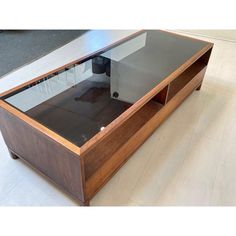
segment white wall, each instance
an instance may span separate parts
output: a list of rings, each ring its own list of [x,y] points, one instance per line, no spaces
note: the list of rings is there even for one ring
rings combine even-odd
[[[219,39],[230,41],[232,41],[236,42],[236,30],[177,30],[179,31],[192,34],[194,35],[198,35],[208,37]]]

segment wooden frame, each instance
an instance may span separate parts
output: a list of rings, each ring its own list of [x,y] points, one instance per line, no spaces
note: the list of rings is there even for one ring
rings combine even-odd
[[[0,115],[1,119],[0,126],[5,141],[13,159],[19,157],[28,163],[42,174],[46,176],[53,182],[66,192],[76,199],[82,205],[89,205],[89,201],[96,193],[116,172],[128,159],[129,157],[148,137],[181,103],[192,91],[200,89],[205,72],[210,56],[213,44],[208,42],[205,47],[190,58],[175,71],[168,76],[160,83],[123,113],[106,127],[103,132],[98,133],[81,147],[75,145],[10,105],[0,99]],[[8,91],[0,95],[1,98],[41,79],[47,75],[43,75]],[[128,39],[134,37],[143,31],[140,31],[110,46],[112,47],[120,44]],[[78,63],[86,59],[82,58],[77,61],[47,73],[48,75],[74,63]],[[101,52],[107,50],[107,48],[101,48]],[[94,51],[94,55],[98,53]],[[129,132],[125,132],[128,128]],[[109,145],[109,149],[105,148]],[[93,56],[89,55],[86,58]]]

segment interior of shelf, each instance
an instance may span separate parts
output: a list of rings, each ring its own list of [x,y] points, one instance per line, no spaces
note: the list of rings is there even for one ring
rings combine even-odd
[[[173,98],[185,85],[189,82],[202,70],[206,67],[206,64],[200,59],[198,60],[194,63],[185,71],[174,80],[170,83],[169,88],[167,100],[167,102]]]
[[[168,85],[162,89],[152,100],[157,102],[163,105],[165,105],[167,101],[168,92],[169,88],[169,85]]]
[[[92,151],[85,155],[84,159],[85,163],[85,175],[87,179],[95,173],[101,166],[107,160],[123,145],[138,131],[164,106],[157,101],[151,100],[142,107],[142,108],[133,115],[107,137],[95,147],[94,147]]]

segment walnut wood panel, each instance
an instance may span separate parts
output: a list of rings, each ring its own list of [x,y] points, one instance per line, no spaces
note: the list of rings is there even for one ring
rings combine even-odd
[[[104,164],[104,165],[99,168],[96,173],[93,174],[86,182],[86,195],[88,195],[91,199],[99,189],[109,180],[128,159],[133,152],[137,149],[168,116],[177,108],[186,97],[200,85],[203,79],[205,72],[206,68],[203,68],[181,91],[177,93],[175,97],[168,102],[163,108],[156,112],[156,114],[150,118],[150,120],[145,123],[136,133],[131,136],[129,140],[126,140],[125,144],[121,148],[115,152],[113,154]],[[96,152],[98,157],[101,153],[103,149],[104,151],[107,148],[104,144],[103,148],[104,149],[100,148],[100,152]],[[141,109],[145,109],[144,107]]]
[[[0,125],[3,136],[8,148],[14,152],[18,156],[22,158],[58,185],[65,191],[69,193],[81,203],[85,201],[84,190],[83,166],[78,155],[75,154],[50,138],[32,127],[14,115],[0,107],[0,112],[1,120]]]

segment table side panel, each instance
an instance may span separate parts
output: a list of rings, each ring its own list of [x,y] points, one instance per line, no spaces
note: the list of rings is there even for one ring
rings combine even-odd
[[[25,122],[3,108],[0,106],[0,128],[7,146],[11,150],[16,154],[38,170],[44,175],[57,184],[66,192],[70,194],[75,198],[82,202],[86,199],[84,198],[83,177],[83,172],[80,157],[42,133],[35,129]]]

